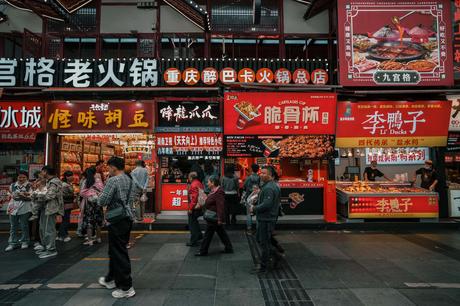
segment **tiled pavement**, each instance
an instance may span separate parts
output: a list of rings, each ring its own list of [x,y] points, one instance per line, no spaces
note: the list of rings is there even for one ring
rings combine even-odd
[[[31,250],[0,253],[0,305],[181,305],[238,305],[351,305],[460,305],[460,233],[456,231],[442,231],[418,233],[381,232],[311,231],[279,232],[277,236],[286,250],[286,258],[277,271],[259,277],[249,273],[258,254],[254,239],[238,231],[231,231],[230,236],[235,248],[235,254],[221,254],[218,238],[214,238],[210,256],[197,258],[193,255],[196,250],[185,246],[187,235],[183,233],[132,234],[139,239],[130,253],[132,259],[134,284],[138,295],[131,299],[116,301],[110,296],[110,292],[95,284],[98,276],[104,275],[108,264],[106,244],[90,247],[82,246],[80,240],[75,239],[67,244],[59,244],[60,255],[56,258],[43,261],[36,258]],[[8,235],[0,234],[0,242],[4,247]]]

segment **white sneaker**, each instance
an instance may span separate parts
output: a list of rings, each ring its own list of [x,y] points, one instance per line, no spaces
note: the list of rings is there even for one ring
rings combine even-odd
[[[110,289],[115,289],[116,287],[115,283],[114,281],[106,282],[105,277],[101,277],[98,279],[98,283],[102,286],[106,288],[112,290]]]
[[[5,252],[9,252],[14,250],[14,246],[13,245],[9,245],[5,248]]]
[[[43,246],[40,244],[39,244],[33,248],[35,249],[33,250],[38,251],[43,251],[45,249],[44,246]]]
[[[54,240],[58,241],[62,241],[64,240],[60,237],[56,237],[56,239]]]
[[[130,288],[130,289],[126,291],[119,289],[116,290],[112,292],[112,296],[115,298],[128,298],[133,297],[136,293],[133,287]]]
[[[38,245],[42,245],[38,242],[35,242],[33,245],[34,249],[36,248],[34,247],[40,246]]]
[[[40,260],[41,259],[45,259],[51,257],[57,256],[58,253],[56,251],[52,251],[50,252],[46,252],[39,255]]]
[[[68,236],[64,238],[63,241],[63,242],[67,243],[67,242],[71,241],[71,237]]]
[[[21,249],[25,249],[29,248],[29,243],[23,242],[21,245]]]

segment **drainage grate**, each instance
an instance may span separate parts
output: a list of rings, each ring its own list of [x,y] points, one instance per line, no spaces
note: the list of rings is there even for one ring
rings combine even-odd
[[[290,306],[312,306],[314,305],[306,291],[303,287],[296,274],[286,260],[282,259],[278,266],[278,268],[267,273],[258,275],[259,282],[265,302],[265,306],[279,306],[283,305]],[[260,250],[253,235],[246,235],[253,260],[256,264],[259,260],[260,256]]]

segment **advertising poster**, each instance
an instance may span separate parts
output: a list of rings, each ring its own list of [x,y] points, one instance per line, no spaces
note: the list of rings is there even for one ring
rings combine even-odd
[[[450,15],[451,5],[449,0],[406,1],[402,0],[338,0],[338,28],[340,68],[340,84],[346,86],[448,86],[453,84],[452,28]]]
[[[451,101],[416,101],[412,102],[402,101],[370,101],[357,103],[349,102],[339,102],[337,110],[338,114],[337,120],[336,147],[342,148],[361,147],[390,147],[394,148],[405,147],[428,147],[445,146],[447,142]]]
[[[224,115],[225,119],[224,128],[225,135],[309,135],[328,134],[333,135],[335,132],[336,94],[330,93],[288,93],[278,92],[274,93],[256,92],[231,92],[225,93],[224,100]]]
[[[452,103],[451,112],[449,120],[450,124],[449,125],[449,131],[460,131],[460,96],[447,96],[447,97]]]

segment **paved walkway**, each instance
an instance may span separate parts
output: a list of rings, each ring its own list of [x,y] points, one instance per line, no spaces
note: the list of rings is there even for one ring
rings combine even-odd
[[[181,305],[239,305],[374,305],[460,305],[460,231],[439,231],[428,233],[417,233],[309,231],[279,232],[277,236],[286,250],[286,258],[279,270],[261,277],[249,273],[259,252],[253,237],[234,230],[230,235],[235,249],[235,254],[219,254],[221,247],[216,236],[210,251],[210,257],[193,257],[195,250],[185,246],[187,235],[183,233],[134,233],[137,242],[130,253],[132,259],[134,284],[138,295],[131,299],[119,301],[113,299],[108,290],[102,289],[96,284],[97,277],[105,274],[108,262],[106,244],[91,247],[81,246],[81,240],[75,239],[67,244],[59,243],[59,255],[56,259],[40,260],[35,257],[32,250],[19,250],[9,253],[0,252],[0,305]],[[4,247],[8,235],[0,234],[0,242]]]

